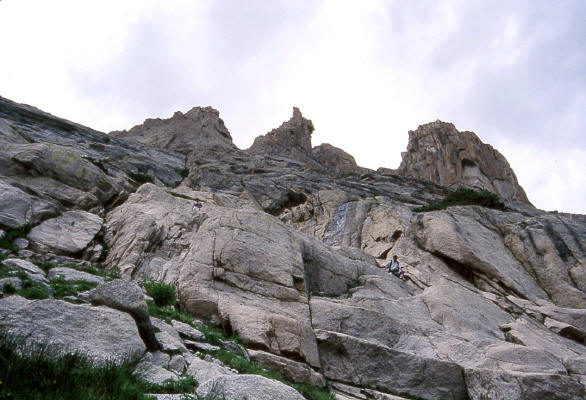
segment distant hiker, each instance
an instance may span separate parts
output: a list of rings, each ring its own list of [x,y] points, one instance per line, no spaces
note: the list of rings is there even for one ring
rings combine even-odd
[[[398,261],[398,257],[399,256],[395,255],[392,257],[392,261],[389,261],[386,265],[388,272],[393,274],[396,275],[398,274],[400,269],[400,265]]]
[[[197,212],[202,208],[202,205],[200,201],[198,199],[193,206],[194,211]]]

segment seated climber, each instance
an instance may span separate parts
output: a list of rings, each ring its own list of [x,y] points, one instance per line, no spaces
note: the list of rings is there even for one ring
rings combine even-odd
[[[393,254],[392,261],[389,261],[386,265],[388,272],[398,276],[399,271],[401,267],[398,261],[398,256]]]

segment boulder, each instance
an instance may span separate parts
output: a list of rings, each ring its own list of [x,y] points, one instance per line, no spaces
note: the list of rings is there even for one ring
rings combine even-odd
[[[176,354],[187,353],[188,351],[184,343],[179,334],[173,327],[162,320],[152,317],[151,321],[154,328],[156,339],[160,343],[162,351],[172,354]]]
[[[29,245],[29,241],[24,238],[16,238],[13,242],[13,246],[18,250],[22,250],[26,249]]]
[[[135,322],[128,314],[106,307],[91,307],[84,305],[75,305],[65,302],[51,299],[34,301],[22,300],[16,296],[11,296],[5,299],[0,299],[0,315],[4,315],[0,320],[0,328],[10,335],[19,338],[23,338],[27,345],[42,344],[60,354],[65,354],[78,352],[86,355],[98,363],[104,363],[108,361],[119,363],[125,360],[139,358],[146,349],[138,333]]]
[[[200,386],[206,382],[213,380],[218,377],[224,375],[234,375],[233,371],[226,367],[214,362],[201,359],[195,356],[193,356],[187,360],[189,365],[186,373],[194,377]]]
[[[59,211],[58,205],[53,202],[48,201],[29,194],[22,190],[12,185],[6,180],[0,178],[0,226],[11,228],[15,228],[29,223],[36,224],[47,218],[57,215]]]
[[[205,335],[201,332],[190,325],[176,320],[172,320],[171,324],[174,329],[182,336],[186,338],[190,339],[194,341],[202,341],[205,339]]]
[[[160,385],[167,382],[174,381],[178,380],[179,378],[177,374],[149,361],[142,361],[138,363],[134,371],[134,374],[146,381],[153,384]]]
[[[118,279],[108,282],[103,283],[90,292],[90,299],[93,305],[104,305],[130,314],[135,321],[140,335],[146,346],[149,351],[161,350],[161,345],[157,339],[148,311],[148,307],[142,293],[142,289],[134,282]]]
[[[59,254],[76,254],[84,250],[93,239],[102,227],[102,219],[96,215],[83,211],[68,211],[59,217],[48,220],[33,228],[27,237],[32,243],[34,248],[41,250],[49,250]]]
[[[325,143],[318,146],[313,147],[312,152],[317,161],[325,167],[337,173],[345,174],[352,173],[359,173],[361,170],[357,165],[354,157],[342,150],[329,144]]]
[[[179,374],[182,374],[186,368],[187,364],[185,359],[182,355],[176,354],[171,357],[171,358],[168,364],[168,368],[173,371]]]
[[[227,400],[238,400],[242,399],[255,400],[272,400],[276,399],[285,400],[304,400],[304,397],[294,389],[280,382],[257,375],[248,375],[222,375],[206,381],[197,388],[196,393],[200,396],[218,397]]]
[[[43,270],[31,262],[26,260],[16,259],[10,258],[3,261],[3,264],[14,270],[19,270],[35,275],[39,275],[44,277],[47,274]]]
[[[45,286],[49,285],[49,282],[44,271],[29,261],[20,259],[7,259],[2,262],[9,268],[19,271],[22,271],[26,274],[28,278]]]
[[[398,351],[374,342],[334,332],[317,329],[316,332],[324,376],[328,379],[345,382],[359,386],[366,386],[400,395],[415,395],[426,398],[467,399],[466,386],[463,375],[463,369],[456,363],[418,356],[407,352]]]
[[[220,350],[220,347],[208,343],[202,342],[198,342],[189,340],[185,340],[184,342],[187,347],[194,350],[198,351],[207,352],[212,352]]]
[[[325,386],[326,382],[322,374],[315,371],[306,364],[302,363],[269,353],[257,350],[248,350],[251,360],[270,367],[280,372],[284,377],[293,382],[298,383],[309,383],[320,386]]]
[[[66,281],[86,281],[92,283],[99,284],[104,282],[104,278],[92,274],[87,272],[74,269],[66,267],[57,267],[50,269],[47,275],[49,279],[55,279],[61,277]]]

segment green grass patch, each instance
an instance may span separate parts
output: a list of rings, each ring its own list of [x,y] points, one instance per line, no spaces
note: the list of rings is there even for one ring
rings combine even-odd
[[[6,233],[4,237],[0,239],[0,247],[8,249],[14,252],[17,252],[17,249],[13,245],[14,239],[21,237],[25,237],[30,232],[31,228],[31,224],[27,222],[27,224],[14,228],[9,229]]]
[[[0,278],[10,277],[14,276],[14,270],[0,263]]]
[[[76,296],[80,292],[86,291],[95,288],[97,285],[97,283],[90,282],[83,280],[71,281],[67,281],[61,276],[57,278],[50,281],[50,285],[54,290],[54,297],[60,299],[67,296]]]
[[[28,299],[36,299],[40,300],[49,298],[50,296],[47,288],[40,286],[25,287],[23,281],[23,287],[15,293]]]
[[[440,201],[431,203],[426,206],[414,209],[415,212],[423,212],[446,209],[448,207],[462,205],[477,205],[489,208],[497,209],[505,211],[507,208],[497,195],[486,190],[479,191],[467,188],[461,187],[453,191],[449,191],[446,197]]]
[[[221,345],[220,339],[225,341],[230,340],[240,344],[242,339],[234,334],[230,335],[220,328],[218,327],[206,324],[200,325],[194,323],[194,319],[187,314],[180,311],[174,306],[165,306],[161,307],[156,305],[153,301],[148,301],[149,313],[152,316],[160,319],[170,324],[172,320],[177,320],[190,325],[204,334],[206,342],[216,345]]]
[[[152,300],[147,302],[149,309],[149,314],[154,317],[161,319],[170,324],[172,320],[177,320],[188,324],[197,328],[193,323],[193,318],[188,315],[177,310],[175,306],[165,306],[161,307],[156,305]]]
[[[65,267],[73,269],[80,271],[87,272],[94,275],[99,276],[108,280],[116,279],[120,278],[120,269],[116,266],[107,269],[101,264],[86,266],[74,264],[64,264],[60,265],[55,263],[47,262],[35,261],[31,261],[40,268],[47,272],[51,269],[57,267]]]
[[[176,303],[176,291],[174,286],[169,284],[152,280],[143,280],[142,285],[146,291],[148,295],[152,297],[156,305],[160,307],[170,306],[174,306]]]
[[[183,178],[187,177],[189,172],[189,170],[185,168],[175,168],[175,172],[176,172]]]
[[[144,393],[193,393],[196,384],[193,378],[183,378],[179,382],[155,385],[146,382],[132,374],[137,362],[126,362],[118,366],[111,363],[104,365],[97,365],[81,354],[59,355],[42,345],[26,345],[21,341],[11,338],[4,333],[0,333],[0,399],[55,400],[143,400],[152,399]]]
[[[4,296],[14,294],[18,291],[17,290],[12,284],[8,282],[3,285],[3,289],[2,291]]]

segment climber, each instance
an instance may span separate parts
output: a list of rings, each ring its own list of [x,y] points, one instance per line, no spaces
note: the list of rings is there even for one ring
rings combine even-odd
[[[401,267],[398,261],[398,256],[393,254],[392,261],[390,261],[385,265],[389,273],[391,273],[397,276]]]

